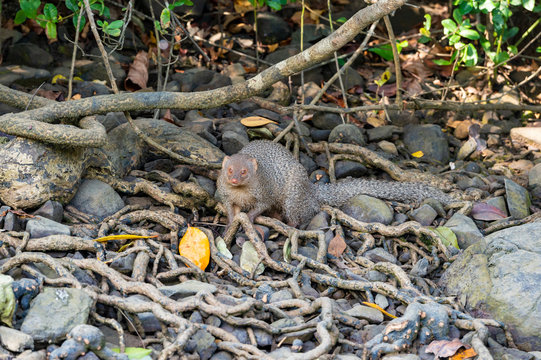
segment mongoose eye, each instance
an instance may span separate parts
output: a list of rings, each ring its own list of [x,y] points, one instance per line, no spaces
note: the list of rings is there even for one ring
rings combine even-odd
[[[228,168],[228,174],[232,174],[233,172],[232,168]]]
[[[242,169],[241,171],[241,175],[246,175],[247,174],[247,170],[246,169]]]

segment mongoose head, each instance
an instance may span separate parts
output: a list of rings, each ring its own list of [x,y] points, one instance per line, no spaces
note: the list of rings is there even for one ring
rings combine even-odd
[[[222,174],[224,174],[228,184],[235,186],[243,186],[249,183],[255,174],[257,170],[258,165],[256,159],[244,154],[234,154],[236,155],[228,156],[224,157],[222,164]]]

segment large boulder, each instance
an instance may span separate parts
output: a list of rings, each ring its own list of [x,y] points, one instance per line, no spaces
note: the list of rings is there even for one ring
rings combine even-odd
[[[523,351],[537,351],[541,350],[541,264],[541,221],[501,230],[487,236],[465,250],[444,273],[440,282],[448,295],[456,295],[463,306],[470,310],[474,309],[486,312],[490,316],[509,325],[517,346]]]

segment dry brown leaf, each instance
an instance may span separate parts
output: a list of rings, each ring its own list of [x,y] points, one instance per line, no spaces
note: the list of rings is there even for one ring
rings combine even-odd
[[[268,52],[271,53],[273,52],[278,48],[279,44],[277,43],[275,44],[267,45]]]
[[[258,127],[263,126],[270,123],[277,124],[276,122],[266,118],[259,116],[252,116],[244,118],[240,121],[244,126],[249,127]]]
[[[447,340],[443,340],[433,341],[427,346],[426,351],[428,353],[433,353],[435,356],[435,360],[439,358],[450,357],[456,354],[459,349],[467,346],[458,339],[456,338],[451,341]]]
[[[385,124],[385,119],[382,119],[377,117],[371,116],[366,119],[366,122],[370,125],[374,127],[378,127],[386,125]]]
[[[328,253],[336,257],[340,257],[346,248],[347,246],[342,236],[338,235],[336,235],[330,242],[328,248]]]
[[[234,8],[236,12],[243,14],[248,12],[253,11],[253,7],[249,0],[234,0]]]
[[[136,56],[133,62],[130,66],[127,77],[125,81],[125,89],[129,91],[136,91],[147,87],[149,59],[147,51],[140,51]]]

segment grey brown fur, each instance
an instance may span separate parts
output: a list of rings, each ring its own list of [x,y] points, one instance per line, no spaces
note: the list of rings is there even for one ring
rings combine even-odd
[[[268,141],[253,141],[244,147],[238,154],[225,158],[217,184],[223,202],[226,207],[229,223],[239,211],[248,211],[248,216],[252,221],[263,212],[273,210],[280,212],[288,223],[295,226],[309,221],[319,210],[321,205],[340,206],[352,197],[362,194],[384,199],[406,202],[418,202],[426,198],[434,198],[445,204],[455,201],[451,197],[439,190],[422,183],[404,183],[362,179],[354,179],[342,181],[335,184],[314,184],[310,181],[306,170],[293,156],[289,151],[279,144]],[[231,181],[237,181],[236,187]]]

